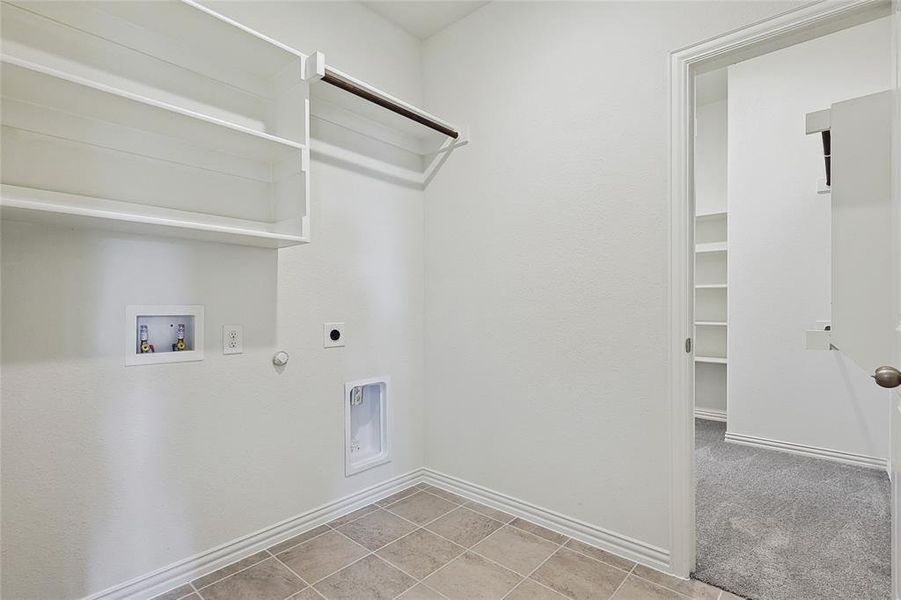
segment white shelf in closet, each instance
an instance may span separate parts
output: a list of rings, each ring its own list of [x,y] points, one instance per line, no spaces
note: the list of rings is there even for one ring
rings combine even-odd
[[[282,160],[294,155],[299,170],[301,166],[299,153],[305,147],[301,144],[150,98],[118,89],[10,56],[2,56],[2,93],[5,102],[14,101],[13,116],[3,115],[4,125],[51,135],[58,135],[93,144],[96,132],[88,128],[70,128],[67,135],[51,132],[57,125],[60,115],[75,115],[79,118],[104,122],[180,140],[192,145],[212,151],[268,161]],[[58,113],[54,119],[50,113]]]
[[[694,360],[697,363],[716,364],[727,365],[727,359],[720,357],[696,356]]]
[[[696,326],[717,327],[727,327],[727,322],[721,321],[696,321],[695,324]]]
[[[727,211],[718,211],[712,212],[702,213],[696,214],[696,219],[712,219],[727,218]]]
[[[695,252],[699,254],[708,253],[723,253],[727,251],[727,242],[723,241],[724,242],[718,242],[702,243],[696,244]]]
[[[708,290],[721,289],[727,289],[727,284],[700,284],[695,286],[696,289]]]

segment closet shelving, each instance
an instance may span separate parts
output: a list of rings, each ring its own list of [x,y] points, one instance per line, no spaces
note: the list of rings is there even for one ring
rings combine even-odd
[[[696,215],[695,272],[696,276],[695,295],[695,311],[696,315],[695,328],[695,362],[704,364],[727,365],[727,359],[727,256],[727,212],[713,212]]]
[[[321,52],[309,56],[190,0],[109,2],[24,2],[2,0],[2,185],[0,203],[3,217],[269,247],[282,247],[309,242],[310,106],[316,106],[318,118],[395,147],[415,157],[411,164],[389,166],[396,178],[424,185],[451,149],[467,142],[459,128],[327,65]],[[354,152],[321,144],[317,150],[345,159]]]
[[[308,85],[305,74],[306,56],[193,2],[92,2],[2,3],[2,217],[278,248],[309,241],[309,188],[307,179],[309,138]]]

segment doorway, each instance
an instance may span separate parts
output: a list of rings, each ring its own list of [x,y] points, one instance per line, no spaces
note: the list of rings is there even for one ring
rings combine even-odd
[[[872,516],[873,522],[859,523],[861,532],[882,529],[888,539],[889,520],[876,509],[863,508],[868,503],[888,505],[890,398],[881,394],[851,357],[829,349],[831,270],[828,253],[829,221],[807,200],[828,199],[823,149],[816,158],[821,176],[805,182],[804,201],[760,202],[761,194],[771,201],[774,192],[765,189],[784,169],[786,178],[797,177],[797,164],[768,165],[766,158],[784,148],[777,145],[763,150],[752,145],[780,112],[748,94],[769,84],[778,89],[787,54],[796,59],[806,46],[835,49],[834,38],[882,26],[885,32],[886,88],[895,89],[897,66],[889,62],[892,35],[897,38],[897,15],[888,3],[862,2],[841,7],[815,5],[673,54],[672,282],[673,299],[672,370],[674,447],[672,569],[682,576],[694,571],[702,580],[715,574],[711,560],[729,563],[728,536],[711,546],[710,533],[722,533],[724,522],[748,535],[745,541],[765,539],[783,573],[770,573],[785,580],[812,575],[817,566],[829,571],[828,559],[808,553],[809,564],[786,557],[803,555],[796,525],[808,520],[812,548],[827,539],[838,545],[835,528],[850,536],[847,519],[840,519],[816,534],[822,503],[805,512],[788,492],[800,480],[826,479],[856,488],[862,496],[842,495],[840,484],[835,497],[849,499],[848,514]],[[695,145],[717,137],[703,128],[718,112],[701,105],[705,81],[727,78],[732,70],[738,97],[713,100],[735,110],[725,128],[736,136],[729,143],[729,193],[722,206],[710,206],[711,177],[698,177],[696,159],[703,163],[704,149]],[[694,497],[696,450],[711,460],[697,467],[699,480],[707,484],[696,492],[722,491],[708,479],[729,474],[710,467],[735,462],[763,488],[755,506],[741,507],[735,498]],[[808,66],[781,88],[788,94],[819,96],[825,106],[878,91],[880,86],[828,90],[840,84],[840,75],[819,77]],[[790,285],[765,289],[754,277],[773,278],[773,271],[762,268],[768,262],[785,267],[798,252],[809,252],[800,275],[783,273]],[[845,540],[849,553],[885,563],[884,592],[853,597],[889,597],[887,538],[881,550],[861,547],[867,536]],[[696,501],[698,519],[709,517],[711,503],[734,504],[735,514],[719,514],[723,520],[695,536]],[[802,278],[821,283],[819,307],[809,298],[789,301],[784,295],[803,289]],[[824,394],[838,391],[854,400],[832,410]],[[785,345],[804,364],[791,364],[776,350]],[[791,115],[795,135],[804,125],[805,109]],[[771,597],[745,586],[731,586],[735,592],[762,598]],[[846,425],[859,439],[836,442],[828,437],[842,435]],[[787,324],[774,323],[789,304],[795,309]],[[771,517],[787,515],[788,530]],[[769,77],[752,82],[754,68]],[[795,226],[794,240],[781,236]],[[806,147],[820,139],[808,138],[799,143]],[[694,416],[704,417],[696,432]],[[839,59],[851,61],[848,53],[839,53]],[[836,70],[836,58],[826,64]],[[788,100],[776,108],[788,110]],[[735,568],[754,569],[738,562]],[[864,488],[874,493],[863,499]],[[784,180],[775,191],[784,192]]]

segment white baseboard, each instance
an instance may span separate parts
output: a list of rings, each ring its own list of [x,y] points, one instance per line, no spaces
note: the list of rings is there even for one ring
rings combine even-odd
[[[670,564],[669,551],[534,505],[530,503],[430,469],[422,468],[391,479],[206,551],[87,597],[83,600],[101,600],[148,599],[203,576],[276,544],[418,483],[427,483],[525,519],[623,557],[659,570],[668,571]]]
[[[618,533],[542,508],[530,503],[431,469],[426,468],[424,478],[427,483],[530,521],[625,558],[632,560],[658,570],[670,571],[670,555],[669,551]]]
[[[727,422],[727,415],[725,410],[709,409],[695,407],[694,412],[694,416],[696,419],[700,419],[723,422]]]
[[[800,444],[735,433],[727,432],[725,436],[725,440],[733,443],[762,448],[776,450],[848,464],[865,467],[885,470],[887,466],[887,460],[882,458]]]
[[[85,600],[119,600],[141,598],[150,598],[205,575],[269,547],[399,491],[423,481],[424,469],[417,469],[331,502],[291,518],[164,567],[152,572],[86,597]]]

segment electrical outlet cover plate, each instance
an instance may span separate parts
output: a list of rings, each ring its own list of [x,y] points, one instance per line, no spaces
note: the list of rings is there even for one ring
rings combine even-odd
[[[341,347],[345,346],[345,336],[346,338],[345,325],[343,322],[331,322],[329,323],[324,323],[323,332],[323,347],[326,348]]]
[[[239,354],[243,353],[243,326],[239,325],[224,325],[222,337],[223,343],[223,354],[227,355],[232,354]]]

